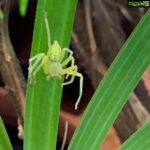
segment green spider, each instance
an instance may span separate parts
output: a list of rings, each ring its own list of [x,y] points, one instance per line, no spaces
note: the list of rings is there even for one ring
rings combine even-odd
[[[74,61],[73,53],[70,49],[66,48],[61,49],[61,48],[57,40],[54,41],[52,45],[51,44],[50,35],[50,31],[48,22],[47,15],[45,15],[45,22],[47,34],[48,44],[48,49],[47,54],[43,53],[40,53],[34,56],[29,59],[29,69],[28,67],[29,73],[29,84],[33,84],[35,80],[35,77],[38,71],[42,68],[46,76],[47,81],[48,80],[52,77],[56,77],[60,78],[64,75],[66,75],[66,79],[69,77],[67,76],[71,76],[71,79],[68,81],[62,84],[62,86],[70,84],[74,81],[75,76],[79,77],[80,79],[79,96],[75,104],[75,109],[78,109],[78,105],[80,101],[82,95],[83,83],[83,78],[82,74],[78,72],[78,67],[74,64],[75,60]],[[69,54],[67,58],[64,61],[65,53],[67,53]],[[71,61],[71,66],[67,68],[64,67],[70,63]]]

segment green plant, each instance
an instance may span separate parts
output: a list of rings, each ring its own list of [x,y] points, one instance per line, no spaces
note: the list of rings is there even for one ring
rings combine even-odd
[[[28,0],[20,0],[19,3],[20,3],[19,6],[19,10],[21,15],[24,16],[25,16],[27,10]]]
[[[12,147],[10,143],[9,138],[7,134],[2,120],[0,116],[0,149],[3,150],[12,150]]]
[[[28,86],[27,91],[27,98],[26,96],[27,101],[26,105],[25,122],[25,130],[24,149],[28,150],[31,149],[40,149],[44,150],[51,149],[56,149],[57,132],[58,128],[58,123],[60,108],[62,90],[62,86],[63,79],[55,78],[51,78],[50,80],[46,80],[44,71],[40,70],[36,76],[36,82],[35,86]],[[47,15],[48,21],[49,23],[49,27],[51,31],[51,41],[57,40],[61,47],[68,47],[70,41],[71,33],[76,6],[77,1],[75,0],[69,1],[71,0],[63,0],[65,1],[59,0],[38,0],[35,22],[33,38],[32,44],[32,48],[31,57],[39,53],[46,53],[48,48],[47,41],[47,34],[43,17],[46,11]],[[44,124],[40,124],[39,122],[44,122]],[[44,141],[44,145],[40,142]],[[40,140],[42,136],[42,141]]]
[[[117,116],[126,102],[130,94],[133,90],[150,63],[150,52],[149,47],[150,37],[149,39],[150,33],[150,26],[149,22],[150,16],[150,10],[145,15],[134,31],[128,39],[111,65],[107,73],[104,78],[101,82],[92,98],[90,103],[87,108],[83,116],[80,124],[75,133],[70,145],[69,144],[69,149],[80,149],[81,146],[83,150],[84,149],[98,149],[102,143],[110,127],[111,127]],[[90,133],[86,132],[90,130]],[[111,109],[111,114],[110,112]]]
[[[125,103],[146,69],[150,63],[150,51],[149,46],[150,38],[150,10],[148,10],[146,14],[131,35],[115,59],[104,78],[97,89],[85,111],[80,124],[77,129],[72,139],[68,149],[71,150],[75,149],[76,150],[98,150],[104,139],[109,129]],[[25,118],[25,127],[24,150],[56,150],[56,145],[58,122],[62,90],[61,85],[63,81],[56,78],[50,79],[48,82],[45,78],[45,74],[41,71],[37,75],[37,82],[34,87],[28,86],[27,89],[27,100]],[[48,18],[50,25],[52,41],[56,40],[60,43],[61,47],[68,47],[70,39],[75,10],[77,1],[75,0],[38,0],[37,10],[36,14],[31,57],[39,53],[47,51],[46,32],[45,26],[43,18],[45,12],[47,12]],[[148,123],[138,131],[121,146],[119,150],[137,149],[139,150],[148,149],[150,144],[150,140],[148,137],[150,129],[150,124]],[[7,133],[0,135],[0,142],[3,137]]]
[[[62,86],[64,86],[72,83],[73,82],[75,77],[79,77],[80,79],[80,85],[79,96],[75,105],[75,109],[77,109],[82,95],[83,83],[83,78],[82,74],[78,72],[78,67],[74,64],[75,62],[73,55],[73,53],[70,49],[66,48],[61,48],[57,40],[55,40],[51,45],[50,35],[50,31],[48,22],[46,13],[45,16],[45,22],[47,31],[48,45],[48,50],[46,54],[44,53],[39,53],[36,55],[30,58],[29,63],[29,69],[28,67],[29,73],[29,83],[30,85],[30,82],[33,87],[36,83],[36,75],[37,73],[41,68],[44,72],[47,80],[49,80],[51,78],[57,78],[61,79],[62,77],[62,76],[66,75],[66,77],[71,76],[71,78],[69,81],[62,83]],[[66,68],[64,67],[70,63],[71,61],[71,66]],[[66,53],[70,55],[64,60]]]

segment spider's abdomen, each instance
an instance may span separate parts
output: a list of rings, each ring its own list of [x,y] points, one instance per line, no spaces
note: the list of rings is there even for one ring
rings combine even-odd
[[[46,74],[50,76],[60,76],[62,72],[62,67],[60,63],[58,62],[53,62],[49,61],[49,62],[44,64],[43,67],[43,69],[45,73]]]

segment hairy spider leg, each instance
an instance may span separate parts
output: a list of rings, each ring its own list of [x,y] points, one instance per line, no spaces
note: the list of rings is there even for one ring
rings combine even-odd
[[[32,73],[34,77],[41,68],[46,61],[48,56],[44,55],[41,60],[41,62],[38,66],[36,63],[37,66],[33,72]]]
[[[45,11],[45,22],[47,35],[48,44],[48,48],[52,47],[51,46],[51,41],[50,34],[50,30],[47,16],[47,13]]]
[[[42,59],[42,57],[46,54],[42,53],[39,53],[41,54],[38,54],[29,59],[29,67],[28,68],[30,74],[34,69],[35,69],[38,64]],[[35,62],[32,64],[32,63],[34,60]]]
[[[75,104],[75,110],[79,109],[78,108],[78,106],[80,102],[82,96],[83,90],[83,78],[82,74],[77,72],[75,75],[76,76],[80,78],[80,82],[79,91],[79,96]]]
[[[82,88],[83,90],[83,77],[81,73],[77,72],[77,66],[75,65],[76,66],[72,66],[68,68],[64,69],[64,74],[71,75],[73,76],[70,81],[69,81],[65,83],[63,83],[63,87],[65,85],[71,84],[73,81],[75,77],[76,76],[80,78],[79,94],[79,96],[75,104],[75,110],[79,109],[78,108],[78,106],[80,102],[83,91]]]
[[[75,62],[75,61],[72,55],[69,55],[68,58],[67,58],[61,63],[62,67],[66,66],[71,60],[71,66],[74,66]]]
[[[74,65],[75,61],[72,55],[68,55],[70,56],[63,62],[62,63],[62,67],[66,66],[71,60],[71,67],[76,66]],[[72,76],[70,80],[71,81],[68,81],[63,84],[62,85],[62,86],[67,85],[73,82],[74,78],[74,76]],[[68,78],[69,74],[67,74],[65,78],[66,80]]]
[[[66,66],[71,60],[71,66],[74,66],[75,62],[73,55],[72,57],[73,53],[70,49],[66,48],[64,48],[63,47],[62,52],[66,53],[64,52],[68,52],[70,54],[68,58],[65,60],[64,61],[63,63],[62,61],[62,67]],[[66,75],[65,79],[66,78],[67,79],[69,75]]]
[[[33,81],[35,77],[35,72],[34,74],[35,71],[38,72],[36,71],[38,67],[38,63],[39,65],[45,55],[44,53],[39,53],[41,54],[38,54],[29,59],[29,69],[28,67],[29,73],[29,77],[31,84],[33,82],[35,81]],[[35,62],[32,64],[32,63],[34,60]]]
[[[71,50],[67,48],[63,48],[63,51],[65,51],[69,53],[71,54],[69,55],[73,55],[73,54],[72,50]]]
[[[70,67],[69,67],[65,69],[64,70],[65,73],[64,74],[68,75],[66,76],[72,75],[72,76],[70,80],[71,81],[68,81],[64,83],[62,83],[62,86],[69,85],[70,84],[74,81],[75,75],[77,72],[77,66],[75,65]]]
[[[60,57],[60,62],[62,62],[64,58],[66,52],[70,53],[69,54],[69,55],[73,55],[73,53],[70,49],[66,48],[63,48],[62,50],[61,59]]]

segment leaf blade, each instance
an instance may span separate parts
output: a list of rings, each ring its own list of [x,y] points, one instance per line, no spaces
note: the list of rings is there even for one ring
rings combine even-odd
[[[3,150],[13,150],[13,149],[10,142],[9,138],[6,131],[2,120],[0,116],[0,149]]]
[[[95,150],[100,148],[99,147],[102,143],[109,129],[112,125],[115,119],[121,110],[127,99],[134,88],[140,79],[140,78],[148,66],[150,62],[150,53],[149,46],[150,38],[149,40],[150,34],[150,26],[149,22],[150,16],[150,12],[149,10],[135,30],[129,38],[118,55],[115,59],[111,66],[106,75],[100,84],[94,95],[83,116],[81,122],[74,135],[69,146],[68,150],[74,150],[78,149],[82,150],[91,149]]]
[[[25,136],[24,149],[27,150],[45,150],[49,149],[54,150],[56,149],[56,143],[57,137],[58,123],[60,107],[62,91],[62,87],[61,85],[63,78],[61,80],[57,78],[53,78],[47,81],[45,75],[41,70],[36,77],[36,81],[37,81],[35,86],[29,86],[28,84],[27,91],[27,100],[25,118]],[[48,48],[47,40],[46,29],[44,21],[45,13],[47,13],[51,34],[51,40],[57,40],[62,47],[68,47],[70,41],[71,33],[76,6],[77,0],[71,0],[73,1],[67,0],[62,1],[60,0],[39,0],[37,6],[33,39],[31,57],[39,53],[44,52],[46,53]]]
[[[150,122],[147,123],[137,131],[122,144],[119,148],[119,150],[134,150],[132,149],[140,150],[144,150],[149,149],[150,143],[149,134],[150,136]]]
[[[27,9],[28,4],[28,0],[20,0],[19,3],[19,11],[21,16],[25,16]]]

